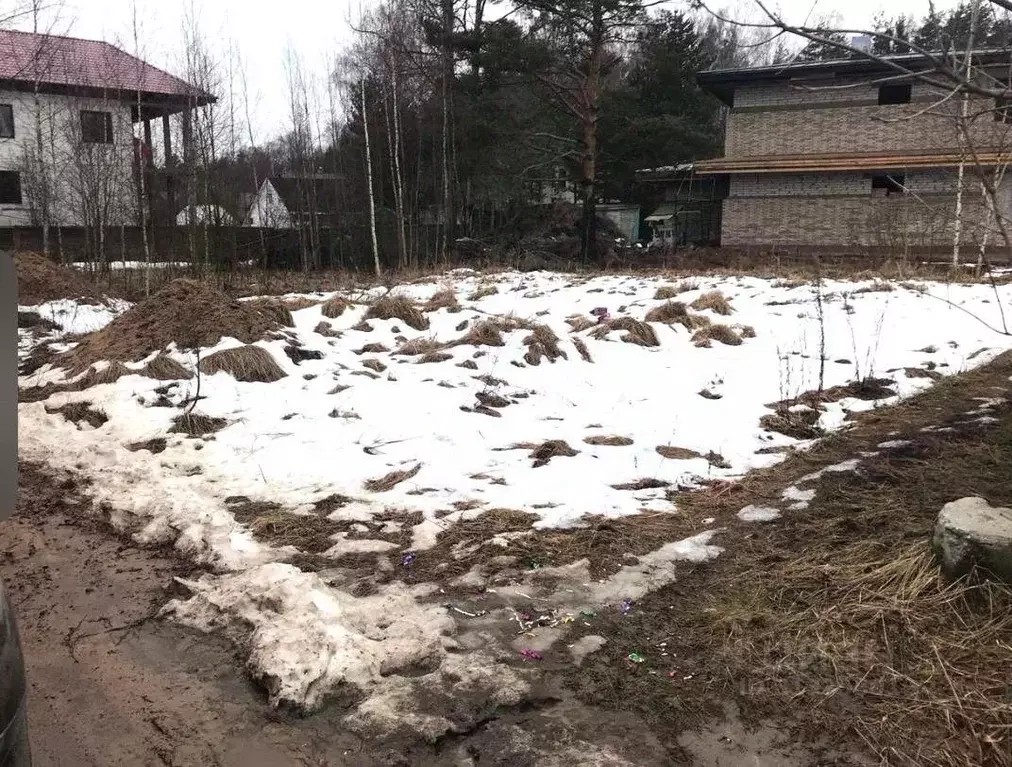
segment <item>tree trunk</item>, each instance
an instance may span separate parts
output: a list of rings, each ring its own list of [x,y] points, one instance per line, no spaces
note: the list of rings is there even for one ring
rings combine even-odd
[[[604,27],[601,0],[595,0],[593,7],[594,22],[589,54],[588,67],[585,89],[585,111],[581,119],[582,141],[581,176],[583,235],[581,258],[585,264],[597,255],[596,180],[598,110],[601,86],[601,67],[604,44]]]
[[[450,127],[451,81],[454,76],[453,67],[453,52],[451,46],[454,20],[453,13],[453,0],[442,0],[443,41],[442,50],[442,182],[443,204],[443,236],[439,253],[444,263],[448,262],[451,244],[454,238],[454,224],[455,220],[452,189],[450,153],[451,149]]]
[[[375,272],[377,279],[383,275],[380,262],[376,224],[376,219],[371,148],[368,126],[365,80],[364,76],[360,79],[361,91],[361,99],[365,148],[366,172],[368,187],[370,226],[371,238]]]

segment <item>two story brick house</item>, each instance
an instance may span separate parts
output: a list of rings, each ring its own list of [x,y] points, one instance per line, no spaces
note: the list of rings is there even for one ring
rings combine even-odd
[[[876,248],[939,251],[953,247],[958,191],[960,187],[961,244],[967,249],[998,240],[993,214],[988,211],[975,168],[982,167],[990,174],[1010,157],[1012,115],[992,100],[949,93],[914,77],[898,77],[895,68],[868,58],[851,59],[699,73],[697,82],[728,105],[724,157],[695,163],[694,174],[727,178],[727,198],[723,201],[721,244],[728,247],[795,246],[803,248],[862,249]],[[974,63],[980,73],[1007,79],[1009,52],[983,51],[975,54]],[[1012,215],[1012,178],[1001,183],[1002,214]],[[892,57],[897,64],[916,71],[924,62],[918,54]],[[969,139],[961,138],[959,124],[964,113]],[[958,182],[961,163],[964,171],[963,184]]]

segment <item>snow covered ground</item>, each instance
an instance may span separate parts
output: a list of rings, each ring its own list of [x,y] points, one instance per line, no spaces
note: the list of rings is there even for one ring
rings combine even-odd
[[[934,383],[921,369],[946,376],[983,363],[1012,345],[1012,339],[992,329],[1001,326],[998,296],[1010,317],[1011,287],[965,286],[827,282],[822,286],[822,324],[814,287],[753,278],[698,278],[674,299],[690,304],[709,290],[720,290],[734,309],[727,317],[706,309],[695,312],[740,330],[742,344],[696,346],[683,325],[650,323],[660,343],[654,348],[623,342],[621,329],[598,339],[592,327],[574,333],[566,318],[604,308],[610,316],[643,320],[649,310],[664,303],[654,292],[675,282],[640,276],[577,277],[546,273],[484,275],[458,271],[439,279],[394,289],[423,303],[439,290],[454,290],[461,309],[426,312],[431,327],[416,331],[399,319],[361,322],[368,303],[386,290],[346,296],[358,302],[334,320],[324,318],[318,305],[294,311],[294,335],[315,358],[293,363],[282,340],[260,341],[288,375],[275,383],[242,383],[225,373],[201,376],[198,412],[229,422],[208,440],[167,433],[178,404],[197,394],[197,379],[171,384],[135,376],[19,407],[22,454],[86,475],[96,501],[111,508],[114,520],[142,541],[168,541],[217,572],[192,585],[194,598],[172,605],[174,615],[197,626],[246,632],[254,671],[269,680],[273,698],[312,706],[342,681],[368,687],[393,669],[446,655],[452,623],[443,610],[401,587],[357,598],[281,561],[293,551],[260,543],[234,517],[226,500],[238,496],[313,515],[314,503],[336,494],[352,500],[331,513],[334,520],[371,522],[383,514],[385,529],[400,530],[399,518],[422,513],[406,527],[411,543],[405,547],[338,534],[326,556],[372,551],[399,564],[403,554],[433,546],[439,533],[494,508],[534,512],[538,527],[573,526],[587,515],[622,516],[645,511],[678,513],[665,494],[665,486],[689,488],[713,478],[730,479],[782,459],[771,449],[800,443],[759,426],[770,405],[817,387],[823,346],[825,388],[870,376],[892,379],[897,396],[907,396]],[[452,342],[484,319],[518,317],[553,329],[567,358],[525,363],[527,329],[507,333],[503,346],[454,345],[441,350],[450,358],[432,363],[396,350],[412,339]],[[78,332],[106,323],[121,306],[100,312],[60,305],[43,307],[44,315]],[[110,418],[98,428],[70,422],[47,408],[85,400]],[[842,427],[848,412],[888,404],[847,398],[827,405],[818,422],[827,431]],[[710,532],[702,544],[664,547],[658,560],[717,556]],[[550,440],[564,440],[575,452],[536,466],[529,447]],[[369,492],[366,481],[418,469],[386,492]],[[62,374],[45,368],[21,380],[23,387],[60,379]],[[166,437],[165,451],[129,450],[127,444]],[[655,489],[617,489],[647,477]],[[763,509],[751,509],[742,519],[773,520]],[[173,357],[192,368],[195,356],[172,350]],[[240,344],[228,338],[200,355]],[[592,444],[607,436],[624,437],[623,444]],[[576,340],[584,342],[593,361],[582,359]],[[378,630],[375,615],[397,615]],[[340,337],[315,332],[321,321]]]

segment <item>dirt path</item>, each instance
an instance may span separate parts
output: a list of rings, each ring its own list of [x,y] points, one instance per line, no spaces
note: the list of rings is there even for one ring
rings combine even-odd
[[[259,693],[249,684],[227,643],[156,620],[145,620],[169,597],[165,590],[182,566],[170,557],[127,546],[77,509],[72,500],[73,487],[61,488],[33,467],[22,465],[18,514],[0,527],[1,573],[17,607],[25,649],[30,691],[30,723],[34,756],[39,767],[51,765],[241,765],[245,766],[374,764],[375,753],[363,761],[360,740],[337,729],[326,715],[288,723],[268,708]]]

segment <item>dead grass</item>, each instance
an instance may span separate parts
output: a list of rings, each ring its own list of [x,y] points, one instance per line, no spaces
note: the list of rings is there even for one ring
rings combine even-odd
[[[339,296],[335,296],[321,303],[321,311],[323,316],[330,319],[339,318],[350,305],[347,300]]]
[[[469,301],[477,301],[485,297],[486,297],[498,294],[498,288],[494,285],[480,285],[469,297]]]
[[[362,361],[362,366],[380,373],[386,370],[387,366],[379,360],[374,358],[370,358]]]
[[[79,371],[100,360],[133,361],[165,348],[173,342],[183,349],[212,346],[226,336],[236,338],[245,343],[252,343],[281,325],[276,312],[258,307],[256,303],[234,301],[200,282],[180,279],[173,281],[149,298],[136,305],[101,330],[86,336],[79,346],[60,358],[72,369]]]
[[[228,425],[228,421],[223,418],[213,417],[194,412],[180,414],[173,419],[173,426],[169,429],[169,433],[181,433],[193,437],[199,437],[219,431]]]
[[[276,546],[292,546],[305,553],[322,553],[334,545],[333,536],[345,529],[345,525],[315,514],[297,514],[283,510],[275,503],[233,497],[226,500],[226,504],[236,521],[245,526],[256,540]]]
[[[611,486],[614,489],[619,490],[638,491],[652,489],[660,489],[670,487],[670,482],[654,478],[644,477],[632,482],[616,484]]]
[[[715,340],[723,344],[731,346],[741,345],[743,342],[742,337],[737,334],[731,327],[722,324],[716,323],[698,329],[693,335],[691,340],[695,346],[700,347],[707,348],[711,346],[711,341]]]
[[[585,361],[590,363],[594,362],[593,358],[586,343],[583,339],[576,337],[572,337],[571,340],[578,352],[581,358]]]
[[[160,353],[153,358],[141,369],[140,374],[157,380],[187,380],[193,378],[193,373],[179,362],[165,354]]]
[[[322,303],[318,300],[302,296],[280,298],[281,303],[291,312],[298,311],[316,306]]]
[[[66,420],[77,424],[84,422],[95,428],[99,428],[109,420],[107,415],[103,411],[93,408],[89,401],[79,401],[66,404],[56,408],[46,408],[46,413],[62,415]]]
[[[654,296],[654,300],[666,300],[674,298],[681,293],[677,286],[661,286],[656,289]]]
[[[559,348],[559,338],[552,329],[545,325],[534,325],[531,334],[524,338],[523,342],[528,348],[523,359],[529,364],[535,366],[539,365],[542,359],[546,358],[553,363],[559,358],[568,359],[566,353]]]
[[[669,301],[648,311],[645,317],[646,322],[656,322],[666,324],[680,324],[690,331],[703,327],[709,326],[711,323],[708,317],[690,313],[684,303]]]
[[[854,290],[853,293],[857,294],[861,293],[884,292],[891,292],[896,288],[889,282],[877,280],[870,284],[862,286]]]
[[[445,345],[433,338],[417,338],[405,342],[394,351],[393,354],[400,355],[423,355],[443,349]]]
[[[818,438],[824,434],[824,430],[817,425],[821,414],[819,410],[813,409],[792,411],[785,409],[779,409],[774,413],[766,414],[761,417],[759,422],[761,427],[769,431],[776,432],[795,439],[806,440]]]
[[[201,359],[198,364],[200,371],[209,374],[224,372],[233,376],[237,381],[271,383],[287,376],[268,350],[254,345],[245,345],[215,352]]]
[[[573,332],[581,332],[597,325],[597,321],[584,315],[575,315],[566,319],[567,324],[569,324]]]
[[[499,323],[493,320],[484,320],[474,325],[460,338],[454,341],[449,345],[465,345],[499,347],[504,345],[503,331]]]
[[[365,344],[358,349],[352,350],[355,354],[360,355],[368,353],[385,353],[390,351],[383,343],[374,342]]]
[[[374,302],[367,310],[363,319],[380,319],[385,320],[398,319],[416,330],[425,330],[429,328],[429,321],[410,298],[402,295],[387,295]]]
[[[274,320],[277,325],[283,327],[294,327],[294,322],[291,313],[286,303],[274,297],[264,297],[248,301],[248,305],[260,311]]]
[[[574,457],[580,452],[575,450],[562,440],[548,440],[533,448],[529,457],[533,459],[533,467],[536,468],[547,465],[553,457]]]
[[[721,315],[729,315],[734,311],[728,299],[719,290],[715,290],[704,293],[691,304],[692,308],[697,310],[710,310]]]
[[[321,321],[315,326],[314,331],[315,332],[326,337],[335,338],[341,338],[341,332],[334,329],[331,324],[325,321]]]
[[[688,460],[702,457],[702,455],[696,451],[689,449],[675,446],[665,445],[655,447],[655,451],[665,459],[674,460]]]
[[[660,342],[653,328],[648,324],[629,317],[619,317],[607,321],[607,327],[611,330],[623,330],[627,332],[620,338],[624,342],[649,347],[655,347],[660,346]]]
[[[148,451],[154,454],[158,454],[165,451],[167,444],[167,440],[163,437],[158,437],[147,440],[130,443],[126,446],[129,451],[136,452],[142,450]]]
[[[439,351],[431,351],[424,354],[419,357],[416,364],[422,364],[441,363],[453,359],[453,355],[447,352]]]
[[[583,441],[588,444],[598,446],[628,446],[634,444],[633,438],[613,435],[592,435],[584,437]]]
[[[430,312],[445,308],[452,312],[453,311],[459,310],[460,306],[455,292],[451,289],[444,289],[435,293],[426,303],[423,311]]]
[[[18,304],[23,305],[36,305],[50,301],[62,299],[76,299],[88,303],[97,304],[102,302],[103,296],[98,287],[73,268],[63,266],[39,253],[27,252],[19,252],[13,257],[18,290]]]
[[[393,471],[379,478],[367,480],[364,484],[364,490],[371,492],[387,492],[402,482],[412,478],[418,474],[422,466],[421,462],[409,469]]]

